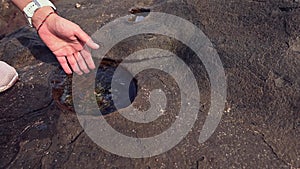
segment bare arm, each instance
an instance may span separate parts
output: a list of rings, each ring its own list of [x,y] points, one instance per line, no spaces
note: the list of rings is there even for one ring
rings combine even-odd
[[[97,49],[100,47],[95,43],[94,43],[90,37],[76,24],[70,21],[55,14],[49,16],[50,13],[54,11],[51,7],[47,6],[39,9],[33,14],[32,21],[33,25],[36,29],[40,27],[38,33],[40,37],[47,46],[54,54],[64,70],[67,74],[71,74],[73,71],[80,75],[84,72],[84,73],[88,73],[90,69],[94,69],[95,67],[92,57],[89,51],[83,48],[86,45],[93,49]],[[12,0],[13,3],[22,11],[32,0]],[[41,22],[46,21],[43,23]]]
[[[55,11],[50,7],[43,7],[39,9],[34,13],[32,20],[33,24],[33,26],[36,28],[40,25],[44,18],[52,11]],[[28,4],[33,1],[31,0],[12,0],[13,3],[18,7],[20,11],[24,11],[23,10],[26,6]]]

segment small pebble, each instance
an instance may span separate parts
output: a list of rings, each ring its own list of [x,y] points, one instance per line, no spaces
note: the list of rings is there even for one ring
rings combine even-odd
[[[276,88],[277,87],[284,87],[285,83],[284,79],[280,78],[278,78],[274,80]]]
[[[76,7],[77,9],[81,7],[81,4],[80,3],[76,3],[75,5],[75,9]]]

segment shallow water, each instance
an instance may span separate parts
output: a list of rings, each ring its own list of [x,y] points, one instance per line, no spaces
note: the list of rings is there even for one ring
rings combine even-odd
[[[99,66],[97,72],[95,83],[94,96],[92,96],[92,99],[96,99],[98,106],[99,110],[103,115],[111,113],[116,111],[112,97],[111,88],[111,82],[115,71],[118,66],[117,62],[109,61],[103,61]],[[60,108],[65,111],[71,112],[75,112],[73,104],[72,91],[72,75],[66,75],[62,70],[54,71],[50,79],[52,90],[52,94],[55,101]],[[130,73],[122,67],[124,76],[120,77],[125,79],[117,79],[116,81],[120,82],[129,79],[127,78],[133,79],[130,84],[129,91],[130,100],[132,103],[137,93],[137,86],[135,81]],[[118,86],[118,90],[122,91],[127,90],[124,86],[123,89],[121,84],[119,88]],[[91,96],[85,96],[87,102],[90,101]],[[124,99],[124,103],[121,108],[127,107],[126,101]],[[122,99],[126,98],[115,98],[120,99],[122,104]]]

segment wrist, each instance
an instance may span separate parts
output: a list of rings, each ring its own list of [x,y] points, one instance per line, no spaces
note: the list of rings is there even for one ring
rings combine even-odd
[[[47,17],[52,17],[47,15],[51,14],[50,13],[54,12],[54,9],[53,8],[49,6],[44,6],[46,7],[42,7],[35,11],[35,12],[32,17],[32,22],[33,26],[37,29],[41,26]]]

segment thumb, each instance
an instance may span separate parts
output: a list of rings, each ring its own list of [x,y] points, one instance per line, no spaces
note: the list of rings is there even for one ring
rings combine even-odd
[[[89,47],[93,49],[98,49],[99,47],[99,45],[94,42],[89,35],[84,32],[79,26],[78,28],[75,32],[75,36],[81,41],[83,42]]]
[[[86,45],[93,49],[98,49],[100,46],[96,43],[90,38],[86,43]]]

